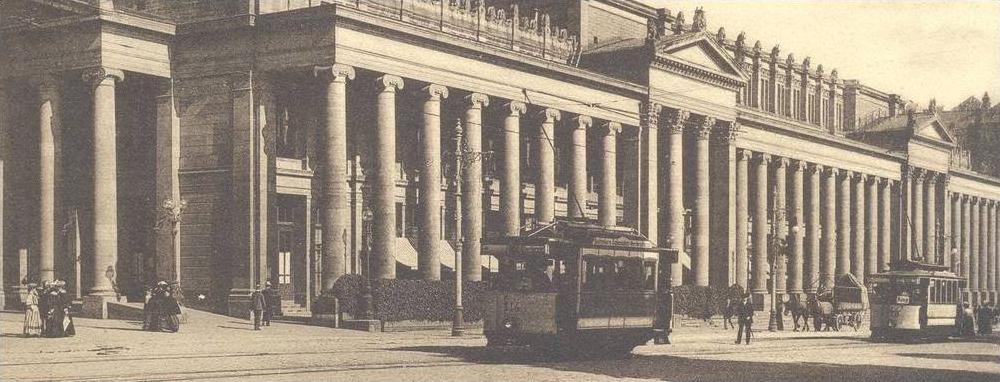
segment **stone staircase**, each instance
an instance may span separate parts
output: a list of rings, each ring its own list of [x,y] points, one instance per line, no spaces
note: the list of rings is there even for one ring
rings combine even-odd
[[[292,301],[282,301],[281,306],[282,317],[311,317],[310,311],[305,307],[300,304],[296,303]]]

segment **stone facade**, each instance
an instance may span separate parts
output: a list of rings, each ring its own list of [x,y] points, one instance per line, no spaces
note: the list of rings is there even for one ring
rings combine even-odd
[[[508,235],[564,217],[593,219],[606,226],[631,226],[660,246],[682,250],[681,260],[668,271],[673,285],[739,285],[763,296],[774,276],[779,293],[815,293],[830,289],[836,275],[850,272],[860,279],[904,258],[949,265],[967,278],[971,298],[996,298],[1000,189],[995,158],[975,138],[999,136],[988,104],[951,111],[915,111],[913,104],[782,52],[720,29],[708,32],[704,11],[692,17],[623,0],[545,2],[392,0],[288,1],[60,1],[3,2],[0,6],[0,76],[3,194],[2,223],[3,284],[11,291],[23,279],[74,279],[74,243],[69,217],[79,215],[81,281],[89,314],[101,316],[103,303],[117,292],[135,296],[141,285],[159,279],[179,280],[189,296],[203,294],[213,306],[237,315],[255,285],[271,279],[288,300],[308,307],[345,273],[436,280],[452,276],[455,263],[454,233],[466,238],[461,252],[465,280],[480,280],[496,269],[496,260],[481,251],[481,238]],[[461,185],[451,178],[457,166],[463,166]],[[452,137],[460,129],[464,137],[458,148]]]

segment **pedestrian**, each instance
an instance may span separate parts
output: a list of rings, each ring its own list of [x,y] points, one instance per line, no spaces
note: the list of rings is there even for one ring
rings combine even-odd
[[[25,301],[25,310],[23,328],[23,334],[27,337],[36,337],[41,336],[42,330],[42,323],[39,308],[39,300],[37,288],[37,284],[32,283],[27,284],[27,290]]]
[[[970,304],[967,302],[962,302],[962,311],[963,323],[961,327],[962,333],[960,333],[964,336],[975,336],[976,327],[975,322],[975,315],[973,309],[970,308]]]
[[[263,292],[265,298],[266,304],[263,315],[263,326],[270,326],[271,321],[277,313],[280,314],[281,298],[279,293],[272,285],[270,281],[265,283],[265,288]]]
[[[738,345],[745,332],[745,344],[750,344],[751,330],[753,319],[753,304],[750,296],[747,294],[737,308],[738,310],[738,323],[739,325],[737,338],[735,342]]]
[[[250,307],[251,320],[254,326],[254,330],[260,330],[263,317],[263,312],[267,306],[266,300],[262,292],[259,284],[257,284],[254,291],[251,293],[250,300]]]
[[[71,305],[71,300],[63,286],[66,284],[63,281],[57,280],[51,283],[49,287],[41,298],[44,302],[46,312],[45,314],[43,335],[51,338],[65,337],[75,335],[75,329],[69,309]]]
[[[158,307],[164,323],[164,328],[168,331],[174,333],[179,331],[180,322],[179,317],[181,313],[179,304],[176,297],[176,294],[172,288],[164,283],[165,284],[160,293]]]
[[[984,301],[978,308],[976,311],[976,320],[979,326],[978,329],[978,333],[982,335],[987,335],[992,333],[992,321],[993,313],[991,308],[987,301]]]
[[[153,310],[154,302],[152,299],[154,287],[145,287],[144,297],[143,314],[144,318],[143,325],[142,329],[148,331],[152,330],[153,325],[153,321],[157,318]]]

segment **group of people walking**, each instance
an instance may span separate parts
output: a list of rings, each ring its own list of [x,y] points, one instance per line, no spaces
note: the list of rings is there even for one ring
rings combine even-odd
[[[281,300],[279,292],[273,288],[270,282],[266,282],[263,290],[258,283],[250,297],[250,304],[249,308],[250,320],[254,326],[254,330],[261,330],[261,326],[269,326],[276,312],[280,312]]]
[[[164,281],[160,281],[146,292],[144,310],[144,315],[143,330],[152,331],[159,331],[178,332],[180,325],[179,315],[181,315],[180,306],[176,297],[176,290],[171,285]]]
[[[957,307],[956,324],[957,335],[962,336],[985,335],[992,334],[992,328],[1000,316],[997,308],[985,301],[981,304],[971,307],[968,302],[963,302]]]
[[[75,329],[71,313],[72,297],[67,293],[64,280],[45,281],[42,286],[32,283],[27,284],[27,291],[24,299],[25,307],[23,334],[27,337],[66,337],[75,335]]]

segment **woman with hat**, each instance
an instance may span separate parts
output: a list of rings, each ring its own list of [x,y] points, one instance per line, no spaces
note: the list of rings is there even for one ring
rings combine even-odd
[[[29,283],[27,286],[28,291],[25,300],[25,310],[23,328],[23,334],[27,337],[34,337],[41,336],[42,328],[42,324],[39,309],[39,300],[37,288],[37,284]]]

